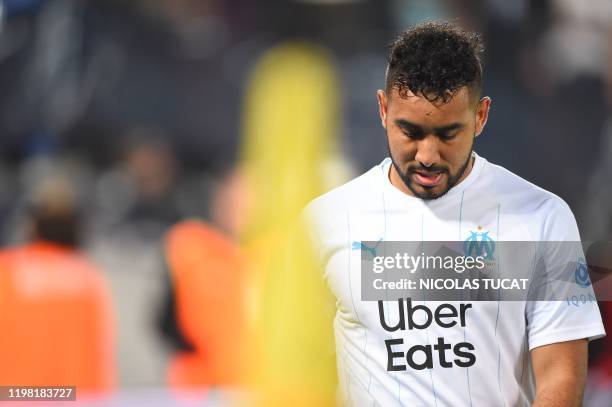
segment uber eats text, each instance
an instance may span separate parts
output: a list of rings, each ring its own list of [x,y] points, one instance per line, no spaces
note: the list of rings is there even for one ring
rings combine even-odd
[[[435,338],[429,344],[417,344],[410,346],[404,343],[404,338],[393,338],[385,340],[387,355],[387,371],[406,371],[408,367],[416,370],[431,369],[436,365],[446,368],[460,367],[466,368],[474,365],[476,361],[475,348],[473,344],[466,341],[455,343],[448,343],[443,336]],[[466,327],[468,311],[472,308],[472,304],[461,303],[456,306],[449,303],[441,303],[434,310],[424,305],[415,305],[410,298],[406,298],[406,302],[402,299],[397,300],[397,309],[399,317],[390,322],[389,314],[395,315],[394,303],[386,303],[391,306],[386,309],[384,301],[378,301],[379,318],[382,328],[389,332],[420,330],[428,329],[434,323],[442,328],[449,329],[456,327]]]

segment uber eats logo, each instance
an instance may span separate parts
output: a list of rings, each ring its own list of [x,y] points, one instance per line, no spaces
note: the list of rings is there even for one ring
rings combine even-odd
[[[455,365],[459,367],[469,367],[475,364],[476,360],[473,343],[461,342],[455,344],[447,343],[443,337],[439,337],[431,344],[406,347],[402,338],[384,340],[387,351],[387,371],[405,371],[407,366],[417,370],[430,369],[434,368],[434,359],[442,368],[451,368]],[[389,332],[419,330],[427,329],[433,323],[443,328],[452,328],[456,326],[466,327],[466,314],[472,308],[472,304],[460,304],[456,307],[448,303],[440,304],[433,310],[423,305],[413,305],[411,299],[407,298],[406,304],[402,298],[397,301],[399,316],[398,321],[393,323],[386,320],[383,301],[378,301],[379,318],[382,328]]]

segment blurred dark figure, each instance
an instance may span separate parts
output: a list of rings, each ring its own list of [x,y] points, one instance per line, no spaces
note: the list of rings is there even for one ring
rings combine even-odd
[[[178,389],[215,386],[235,386],[242,383],[242,377],[245,373],[245,354],[242,346],[245,335],[245,313],[246,271],[244,258],[238,246],[212,226],[202,221],[191,220],[179,223],[171,228],[165,239],[165,253],[172,282],[177,339],[181,337],[183,346],[174,354],[168,370],[168,383]],[[162,327],[167,333],[171,333],[167,318]]]
[[[70,188],[61,182],[47,184],[31,209],[30,242],[20,246],[6,249],[0,252],[0,358],[0,383],[35,386],[66,385],[76,386],[81,396],[85,393],[106,393],[113,389],[115,381],[115,369],[111,299],[107,284],[99,271],[78,249],[81,223]]]
[[[101,176],[95,201],[96,207],[106,222],[106,230],[118,229],[130,226],[136,229],[139,235],[147,238],[158,239],[166,228],[180,219],[179,210],[179,201],[181,197],[177,189],[181,179],[174,150],[166,140],[167,135],[156,127],[136,126],[124,134],[124,141],[117,149],[121,158]]]
[[[165,226],[178,220],[180,216],[176,213],[175,194],[173,190],[176,183],[176,167],[175,158],[170,146],[159,138],[155,138],[154,130],[136,129],[130,136],[134,138],[127,149],[124,160],[124,169],[133,183],[135,198],[134,204],[128,214],[128,218],[137,222],[147,220],[160,222]],[[150,137],[141,135],[141,131]]]
[[[244,220],[241,216],[245,210],[247,190],[243,179],[236,170],[223,177],[214,190],[211,205],[211,223],[194,219],[184,220],[170,227],[163,241],[164,258],[167,269],[166,294],[158,325],[162,334],[174,350],[167,372],[167,382],[176,390],[214,386],[235,386],[243,383],[245,356],[243,345],[246,323],[245,302],[248,279],[245,255],[235,240]]]

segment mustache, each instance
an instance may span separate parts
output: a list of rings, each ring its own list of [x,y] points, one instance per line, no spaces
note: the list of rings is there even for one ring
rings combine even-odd
[[[445,173],[449,173],[449,172],[448,168],[440,166],[434,166],[426,167],[422,165],[412,165],[407,168],[406,173],[407,175],[419,172],[421,173],[430,174]]]

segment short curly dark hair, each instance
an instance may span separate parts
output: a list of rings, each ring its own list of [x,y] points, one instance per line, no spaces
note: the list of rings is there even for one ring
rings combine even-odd
[[[478,100],[482,84],[482,71],[481,54],[485,50],[480,36],[476,33],[467,31],[452,23],[446,22],[426,22],[413,27],[401,33],[390,46],[386,79],[386,87],[387,93],[396,88],[401,97],[405,98],[409,91],[416,95],[422,96],[433,103],[447,103],[462,87],[467,86],[471,92],[471,96]]]

